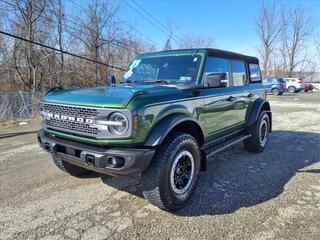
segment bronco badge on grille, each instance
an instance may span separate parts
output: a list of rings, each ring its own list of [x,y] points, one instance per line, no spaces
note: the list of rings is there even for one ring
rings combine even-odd
[[[82,123],[93,124],[94,122],[94,120],[89,118],[77,117],[70,116],[58,114],[48,113],[47,113],[44,115],[48,118],[51,118],[65,120],[75,122]]]

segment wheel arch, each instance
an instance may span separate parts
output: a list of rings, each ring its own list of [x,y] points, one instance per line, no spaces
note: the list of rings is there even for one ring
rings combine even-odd
[[[270,127],[269,129],[271,133],[272,127],[272,117],[271,108],[269,102],[262,98],[257,98],[259,99],[256,99],[252,106],[251,110],[248,112],[247,113],[246,119],[247,127],[251,127],[257,120],[261,111],[266,111],[269,117],[270,121]]]
[[[204,134],[202,129],[200,125],[197,120],[189,116],[182,114],[173,114],[166,117],[159,122],[151,131],[144,143],[145,146],[152,147],[161,145],[166,138],[173,132],[177,131],[187,133],[193,136],[197,141],[200,147],[204,142]]]

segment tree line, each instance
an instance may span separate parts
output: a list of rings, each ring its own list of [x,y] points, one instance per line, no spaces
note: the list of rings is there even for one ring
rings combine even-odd
[[[301,5],[290,6],[278,3],[274,1],[275,2],[266,2],[262,3],[260,10],[255,23],[255,28],[259,41],[258,51],[259,51],[262,69],[265,76],[282,76],[293,77],[295,74],[304,72],[313,73],[317,70],[317,62],[319,62],[319,47],[316,34],[315,33],[315,26],[313,26],[311,10],[306,8]]]
[[[121,20],[121,1],[101,0],[84,1],[68,0],[0,0],[0,25],[2,30],[31,41],[54,47],[62,52],[56,51],[0,34],[0,77],[1,91],[12,91],[23,90],[31,93],[42,92],[46,89],[56,86],[71,87],[78,87],[104,85],[106,77],[112,74],[119,79],[122,72],[114,68],[99,64],[99,62],[125,69],[131,59],[138,54],[158,50],[179,48],[212,47],[215,43],[212,36],[197,36],[192,34],[181,37],[179,42],[173,40],[177,32],[172,23],[167,23],[168,34],[167,39],[161,47],[149,37],[138,31],[132,26]],[[310,55],[310,41],[313,37],[312,19],[307,10],[300,6],[288,7],[273,3],[263,3],[256,18],[255,27],[259,42],[259,52],[263,71],[265,75],[284,75],[291,76],[298,71],[313,71],[316,67],[315,57]],[[65,54],[63,52],[71,52],[92,60],[88,61]],[[320,48],[317,42],[313,47],[319,50]]]

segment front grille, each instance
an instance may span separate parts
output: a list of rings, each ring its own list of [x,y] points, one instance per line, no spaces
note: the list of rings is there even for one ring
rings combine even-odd
[[[122,135],[115,135],[111,133],[105,125],[99,125],[95,123],[95,119],[99,119],[104,120],[111,114],[116,111],[120,111],[126,115],[130,123],[132,123],[132,112],[127,109],[121,109],[121,110],[109,108],[103,108],[89,107],[66,105],[62,104],[48,103],[43,102],[40,106],[40,113],[43,118],[42,124],[45,129],[65,132],[75,134],[81,136],[88,136],[97,139],[120,138],[127,138],[132,136],[132,126],[130,125],[128,130],[126,134]]]
[[[100,134],[100,130],[96,127],[87,123],[60,119],[54,118],[45,118],[44,121],[45,126],[50,129],[54,129],[63,130],[71,132],[90,136],[94,136]],[[49,113],[70,116],[68,117],[83,118],[91,118],[98,117],[99,113],[98,109],[90,108],[78,107],[62,105],[50,104],[43,103],[41,107],[41,110],[47,113]]]
[[[84,133],[92,135],[97,135],[99,132],[98,128],[94,127],[92,127],[88,124],[76,122],[71,122],[59,119],[55,119],[51,118],[53,119],[45,119],[44,122],[47,127],[55,129],[53,128],[55,128],[68,130],[73,132]]]
[[[51,113],[59,113],[59,114],[71,116],[76,117],[80,117],[89,118],[98,116],[99,112],[98,113],[98,109],[88,108],[80,107],[76,107],[63,105],[47,104],[43,104],[42,109],[44,110],[43,111]]]

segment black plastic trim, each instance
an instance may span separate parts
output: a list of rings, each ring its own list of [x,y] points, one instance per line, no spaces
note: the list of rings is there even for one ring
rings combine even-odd
[[[194,118],[181,114],[174,114],[165,118],[158,123],[152,130],[144,144],[144,146],[152,147],[160,145],[163,141],[168,135],[174,127],[183,122],[189,121],[193,122],[198,125],[202,132],[202,137],[203,135],[203,131],[200,125]]]
[[[252,106],[250,111],[247,112],[246,120],[247,126],[247,127],[251,127],[257,120],[259,116],[259,112],[260,113],[263,106],[266,106],[266,111],[268,112],[270,119],[270,125],[271,125],[272,119],[272,115],[270,106],[269,102],[262,98],[257,98],[259,99],[256,99]],[[270,132],[271,130],[271,126],[270,127]]]
[[[135,174],[143,172],[149,165],[153,157],[155,150],[151,148],[107,148],[97,147],[81,143],[79,143],[59,138],[54,137],[47,135],[43,128],[38,131],[38,141],[41,147],[52,154],[55,154],[62,158],[63,160],[75,165],[97,172],[105,174],[116,175],[124,175]],[[123,166],[119,168],[113,168],[107,166],[107,158],[111,156],[122,157],[125,162]],[[86,155],[95,156],[94,165],[86,163]],[[67,152],[60,149],[66,149],[67,148],[74,150],[74,151],[79,153],[75,155],[71,155]]]

